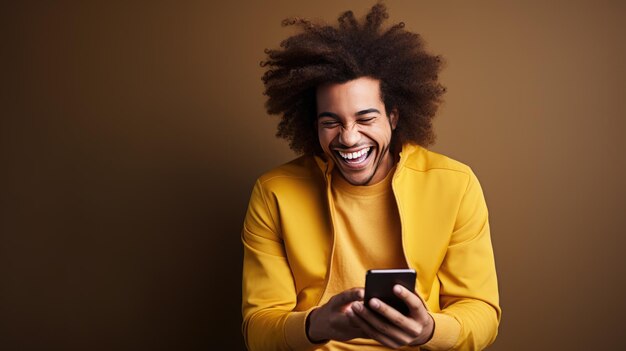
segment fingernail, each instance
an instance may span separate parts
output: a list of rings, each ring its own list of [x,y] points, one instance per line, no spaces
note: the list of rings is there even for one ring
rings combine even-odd
[[[353,310],[357,311],[361,311],[362,307],[360,303],[353,303],[352,306]]]
[[[394,291],[399,294],[403,292],[403,290],[401,286],[399,285],[395,285],[394,287]]]
[[[374,299],[370,300],[370,305],[374,308],[378,308],[380,307],[380,303],[377,299]]]

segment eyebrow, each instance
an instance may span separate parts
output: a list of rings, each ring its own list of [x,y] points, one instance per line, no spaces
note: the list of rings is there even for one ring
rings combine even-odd
[[[359,116],[371,113],[376,113],[380,114],[380,111],[374,108],[371,108],[363,110],[357,112],[356,115]],[[336,114],[331,112],[322,112],[318,114],[317,118],[327,117],[338,118],[340,117]]]

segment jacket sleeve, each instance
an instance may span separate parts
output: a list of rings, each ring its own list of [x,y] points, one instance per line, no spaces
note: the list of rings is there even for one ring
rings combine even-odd
[[[264,192],[261,182],[257,181],[253,190],[242,230],[242,238],[244,254],[243,265],[242,293],[243,335],[249,350],[308,350],[320,345],[312,344],[306,336],[305,321],[309,311],[293,311],[297,301],[297,295],[295,285],[280,231],[278,207],[272,200],[269,204],[267,199],[272,197]]]
[[[435,321],[435,331],[432,339],[422,347],[432,350],[482,350],[492,343],[496,337],[501,316],[494,256],[491,242],[487,208],[481,187],[474,173],[470,171],[468,184],[459,206],[454,228],[445,257],[437,275],[440,282],[440,298],[441,312],[431,313]]]

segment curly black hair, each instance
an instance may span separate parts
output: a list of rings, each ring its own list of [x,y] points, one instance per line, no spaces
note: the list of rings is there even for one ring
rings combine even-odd
[[[438,82],[438,74],[443,64],[441,58],[426,52],[423,41],[419,35],[405,30],[403,21],[383,31],[382,24],[388,17],[385,5],[377,2],[366,16],[364,23],[357,21],[352,11],[346,11],[338,17],[338,27],[322,24],[317,24],[303,18],[290,18],[283,21],[283,26],[297,25],[303,30],[279,43],[282,49],[264,50],[269,59],[261,62],[261,66],[268,68],[262,78],[265,85],[266,109],[268,113],[282,115],[276,136],[288,140],[290,148],[299,154],[322,154],[315,126],[316,116],[316,88],[324,83],[343,83],[365,76],[377,79],[381,82],[381,97],[388,113],[395,108],[400,117],[392,139],[392,148],[407,142],[427,146],[433,143],[435,138],[432,121],[446,89]]]

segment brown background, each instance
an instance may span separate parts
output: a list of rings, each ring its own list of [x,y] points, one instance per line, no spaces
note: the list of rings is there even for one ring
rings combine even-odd
[[[265,47],[274,47],[293,30],[280,27],[281,19],[293,15],[334,20],[342,10],[353,9],[362,16],[372,1],[257,2],[75,2],[1,4],[2,74],[0,136],[1,177],[0,248],[0,349],[13,350],[241,349],[240,322],[240,229],[252,183],[260,173],[293,157],[286,144],[273,137],[277,119],[264,114],[260,62]],[[619,346],[626,304],[622,294],[626,221],[624,216],[626,52],[624,41],[626,6],[619,1],[513,2],[388,1],[392,21],[406,21],[408,29],[422,33],[432,51],[445,57],[448,63],[442,78],[449,91],[436,122],[439,139],[433,149],[472,165],[481,180],[489,204],[504,315],[494,350],[600,349]]]

